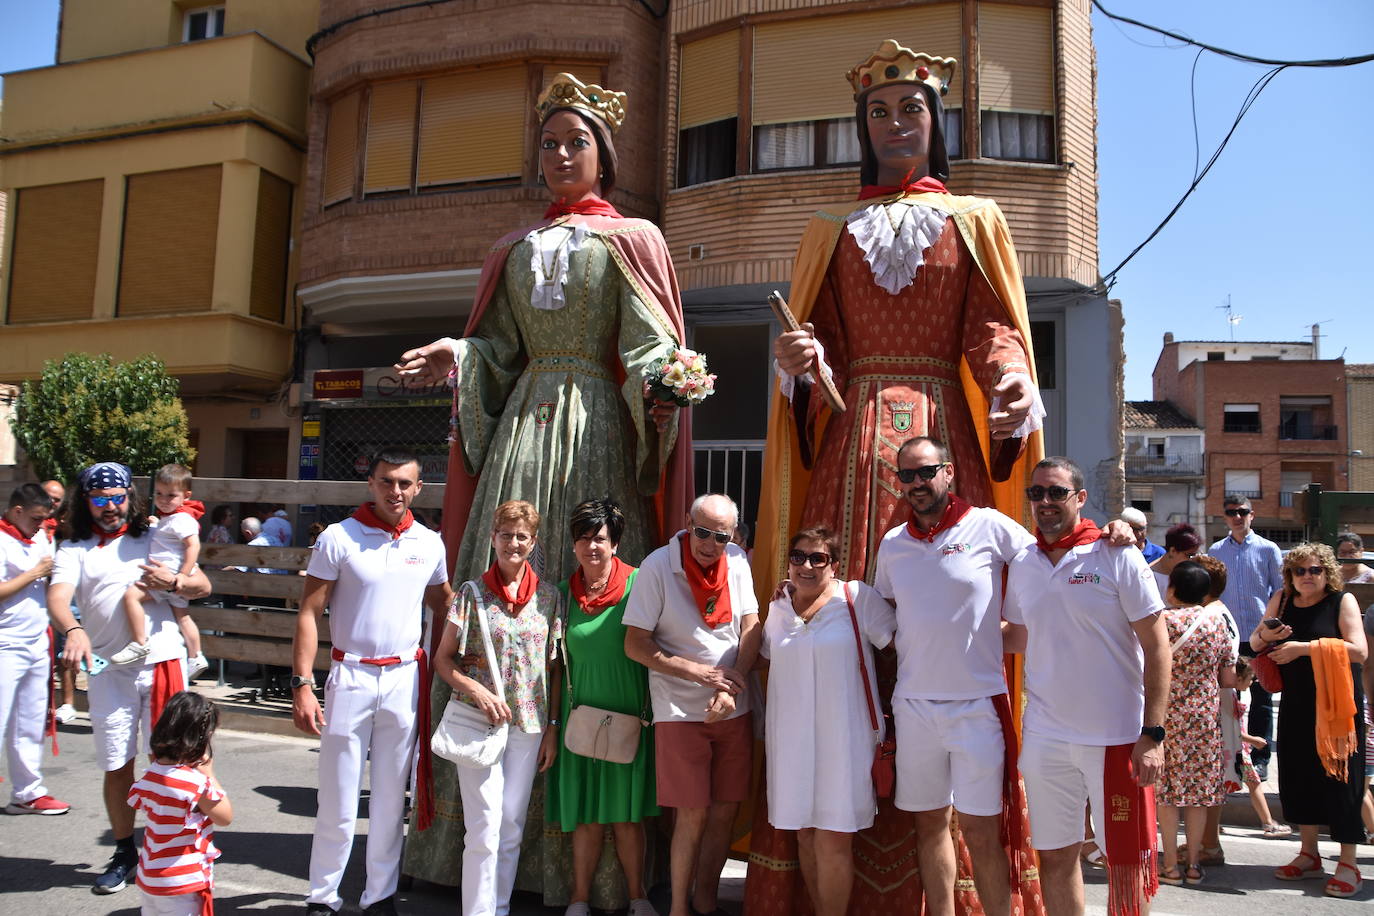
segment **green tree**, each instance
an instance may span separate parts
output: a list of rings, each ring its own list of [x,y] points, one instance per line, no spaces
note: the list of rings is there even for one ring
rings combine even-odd
[[[38,476],[72,483],[81,469],[97,461],[118,461],[128,465],[136,475],[150,473],[165,463],[189,464],[196,454],[189,446],[187,417],[177,393],[179,383],[167,374],[164,363],[151,354],[120,364],[108,354],[67,353],[60,361],[48,360],[38,381],[24,381],[11,423],[17,441],[23,446]]]

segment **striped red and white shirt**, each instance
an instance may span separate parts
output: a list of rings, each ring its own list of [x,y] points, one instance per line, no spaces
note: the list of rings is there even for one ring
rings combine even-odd
[[[131,789],[128,799],[129,806],[144,811],[147,819],[137,872],[137,885],[148,894],[169,896],[200,892],[213,888],[212,863],[221,853],[213,844],[213,823],[196,807],[202,798],[218,802],[225,794],[212,785],[207,775],[190,766],[153,763]]]

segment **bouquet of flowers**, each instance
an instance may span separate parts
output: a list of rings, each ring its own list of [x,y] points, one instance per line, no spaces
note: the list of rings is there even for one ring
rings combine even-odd
[[[680,408],[699,404],[715,392],[716,375],[708,373],[705,356],[687,348],[678,348],[668,357],[660,360],[648,368],[644,380],[645,398],[677,404]]]

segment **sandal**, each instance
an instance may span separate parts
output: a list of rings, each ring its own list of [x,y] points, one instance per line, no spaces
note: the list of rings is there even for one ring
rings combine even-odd
[[[1348,898],[1360,893],[1363,885],[1363,878],[1357,867],[1341,861],[1336,867],[1333,876],[1327,880],[1324,891],[1327,896],[1342,898]],[[1354,874],[1355,878],[1354,883],[1343,880],[1337,877],[1343,868],[1348,870]]]
[[[1184,873],[1184,879],[1185,883],[1191,886],[1201,884],[1205,876],[1203,869],[1197,865],[1189,865]]]
[[[1086,841],[1080,853],[1080,857],[1083,862],[1089,866],[1095,868],[1106,868],[1106,863],[1105,856],[1098,845],[1091,841]]]
[[[1226,862],[1223,848],[1218,845],[1211,847],[1202,846],[1199,855],[1199,864],[1210,867],[1219,866],[1224,866]],[[1185,859],[1188,855],[1188,843],[1183,843],[1178,845],[1178,856]]]
[[[1326,875],[1320,857],[1305,851],[1300,851],[1293,861],[1286,865],[1280,866],[1274,870],[1274,876],[1278,879],[1288,881],[1294,881],[1323,876]],[[1305,865],[1305,861],[1311,863],[1310,867]]]
[[[1185,878],[1177,865],[1169,869],[1161,869],[1158,873],[1158,880],[1160,884],[1174,886],[1181,886],[1184,882]]]
[[[1283,838],[1291,836],[1293,830],[1288,825],[1272,822],[1264,826],[1262,835],[1266,838]]]

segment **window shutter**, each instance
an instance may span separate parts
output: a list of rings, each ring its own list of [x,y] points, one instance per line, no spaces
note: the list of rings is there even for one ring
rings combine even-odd
[[[366,131],[366,166],[364,176],[364,193],[410,189],[414,146],[414,130],[417,83],[413,81],[380,83],[371,87]]]
[[[979,52],[979,105],[984,109],[1054,115],[1053,69],[1055,55],[1051,22],[1051,12],[1048,8],[995,3],[980,3],[978,18]]]
[[[518,177],[522,168],[525,133],[532,102],[525,97],[526,72],[523,66],[484,70],[424,81],[421,101],[418,185],[422,187],[462,182]]]
[[[103,198],[103,180],[95,180],[22,188],[12,198],[15,211],[8,312],[8,323],[78,320],[92,317]]]
[[[353,197],[356,162],[358,114],[361,92],[354,91],[334,101],[330,106],[326,133],[323,206]]]
[[[155,314],[207,311],[211,308],[221,184],[221,165],[214,165],[128,176],[117,313],[122,317]]]
[[[539,88],[540,93],[550,85],[555,77],[561,73],[569,73],[585,84],[603,85],[602,66],[585,62],[570,62],[559,64],[547,64],[543,66]]]
[[[278,322],[283,321],[285,290],[288,265],[292,204],[292,185],[287,181],[264,170],[260,172],[255,227],[250,306],[251,316]]]
[[[753,67],[753,124],[765,124],[852,117],[854,112],[853,91],[844,74],[868,57],[884,38],[892,38],[912,50],[942,57],[955,57],[963,67],[960,9],[956,3],[945,3],[763,24],[755,29]],[[943,101],[946,107],[960,107],[962,103],[959,70]]]
[[[739,32],[732,30],[697,41],[686,43],[681,48],[679,94],[679,129],[681,130],[738,116],[739,58]]]

